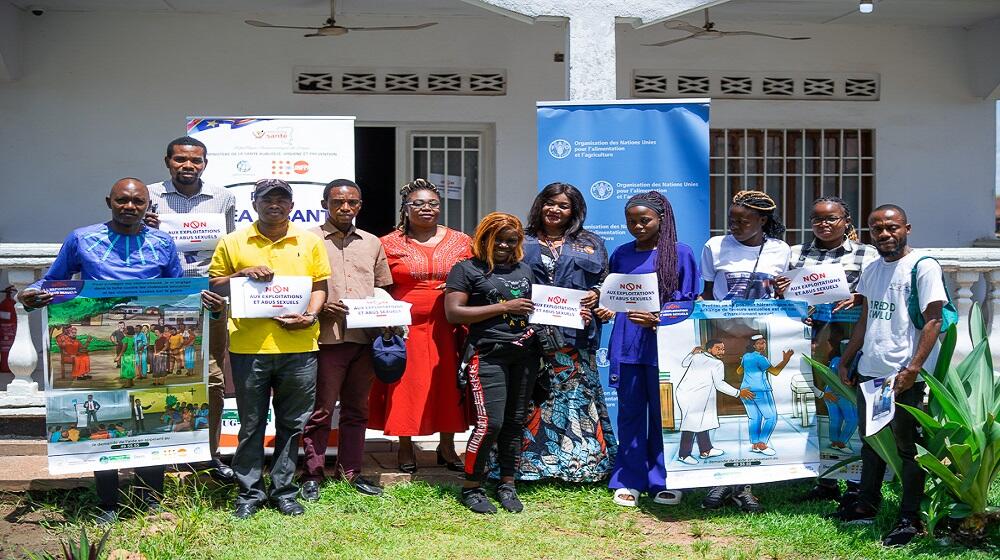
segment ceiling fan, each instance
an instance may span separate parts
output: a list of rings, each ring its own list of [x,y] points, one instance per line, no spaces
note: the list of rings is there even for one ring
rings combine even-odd
[[[715,29],[715,23],[709,20],[709,9],[704,9],[705,22],[703,26],[699,27],[681,20],[667,20],[663,25],[668,29],[684,31],[690,34],[687,36],[651,44],[644,44],[644,46],[664,46],[692,39],[716,39],[728,36],[753,36],[797,41],[810,39],[810,37],[788,37],[751,31],[723,31]]]
[[[306,30],[313,31],[313,33],[305,34],[304,37],[319,37],[340,36],[352,31],[383,31],[416,30],[423,29],[437,24],[437,22],[431,22],[414,25],[402,26],[358,27],[350,27],[340,26],[336,24],[335,15],[335,0],[330,0],[330,16],[322,26],[292,26],[278,25],[256,20],[245,20],[245,23],[255,27],[286,29]]]

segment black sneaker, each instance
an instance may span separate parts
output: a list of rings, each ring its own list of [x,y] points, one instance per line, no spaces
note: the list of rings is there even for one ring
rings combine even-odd
[[[733,488],[730,486],[717,486],[710,489],[701,503],[702,508],[712,510],[721,508],[733,495]]]
[[[759,501],[752,493],[751,486],[747,485],[742,487],[739,491],[732,496],[732,501],[738,506],[741,511],[748,513],[762,513],[764,510]]]
[[[842,497],[839,488],[835,482],[833,486],[822,483],[818,483],[806,493],[799,498],[799,501],[808,502],[813,502],[834,500],[838,500]]]
[[[461,491],[461,500],[464,506],[473,512],[481,514],[495,514],[497,511],[495,506],[488,499],[484,490],[479,486],[474,488],[466,488]]]
[[[523,509],[523,505],[518,496],[514,484],[510,483],[499,484],[497,488],[497,497],[501,505],[506,511],[513,513],[520,513]]]
[[[874,523],[877,514],[876,510],[860,502],[854,502],[841,507],[835,512],[824,517],[849,525],[868,525]]]
[[[884,547],[900,547],[909,544],[914,538],[925,534],[923,526],[919,520],[915,520],[904,517],[899,520],[897,525],[883,538],[882,543]]]

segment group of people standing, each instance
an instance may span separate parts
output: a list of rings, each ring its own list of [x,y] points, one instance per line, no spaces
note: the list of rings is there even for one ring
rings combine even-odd
[[[135,380],[151,377],[153,385],[166,385],[165,377],[170,374],[191,376],[195,374],[195,345],[197,338],[192,327],[185,325],[126,325],[123,320],[111,336],[116,348],[115,361],[120,370],[120,378],[125,388],[134,387]]]
[[[784,231],[774,200],[760,191],[741,191],[731,200],[728,234],[709,239],[697,259],[693,249],[678,240],[674,212],[667,198],[654,190],[628,200],[623,217],[632,239],[608,255],[603,239],[585,228],[587,206],[574,186],[555,182],[540,190],[523,225],[514,215],[496,212],[484,217],[471,237],[440,224],[442,193],[430,182],[418,178],[401,188],[398,228],[381,239],[353,225],[363,206],[361,186],[343,178],[328,183],[322,197],[329,220],[308,232],[289,222],[294,192],[286,182],[267,178],[255,184],[253,204],[259,218],[250,226],[234,232],[230,204],[220,206],[231,226],[212,254],[186,258],[193,274],[208,275],[213,290],[202,295],[213,312],[212,356],[231,367],[242,428],[231,471],[240,486],[234,516],[247,519],[269,502],[287,516],[305,512],[298,500],[318,501],[326,475],[325,454],[335,404],[340,403],[338,454],[332,472],[363,494],[380,495],[383,489],[361,475],[365,429],[370,427],[399,438],[398,469],[411,474],[419,469],[412,437],[440,433],[437,463],[466,475],[460,501],[476,514],[497,512],[483,485],[497,479],[495,496],[503,510],[523,510],[516,481],[552,478],[575,482],[609,479],[616,504],[635,506],[643,492],[659,503],[679,503],[681,492],[667,490],[661,421],[656,339],[658,312],[614,313],[598,305],[601,286],[608,273],[656,273],[661,307],[676,301],[781,298],[788,269],[816,263],[842,263],[860,295],[844,305],[861,305],[887,287],[859,275],[878,252],[880,270],[907,253],[905,212],[894,206],[881,206],[868,218],[876,248],[856,242],[848,205],[838,198],[819,198],[812,207],[813,242],[792,248],[780,239]],[[199,181],[208,159],[204,144],[186,136],[170,143],[166,161],[172,180],[148,188],[135,178],[117,182],[108,200],[113,221],[94,227],[139,236],[166,236],[156,231],[157,211],[190,211],[199,201],[217,206],[221,196]],[[405,371],[397,382],[378,381],[371,346],[386,330],[345,328],[350,311],[342,299],[372,297],[379,288],[412,305]],[[314,281],[306,312],[267,319],[231,319],[226,337],[223,300],[232,277],[266,281],[277,275],[309,276]],[[781,364],[746,362],[743,386],[732,391],[746,406],[757,454],[774,454],[767,442],[777,414],[768,378],[787,364],[787,355]],[[532,286],[536,283],[585,291],[580,311],[585,328],[571,329],[530,324]],[[917,353],[885,348],[913,339],[870,342],[863,322],[845,351],[843,365],[864,345],[863,375],[886,375],[890,363],[909,373],[923,364],[924,337]],[[866,519],[878,506],[880,473],[870,451],[863,450],[866,471],[857,498],[840,509],[843,518]],[[602,326],[613,319],[607,357],[619,407],[617,426],[610,422],[597,366]],[[763,510],[749,485],[710,488],[702,504],[709,509],[733,503],[749,513]],[[121,278],[93,267],[72,233],[59,256],[83,264],[51,270],[46,279],[59,279],[81,270],[86,278]],[[708,428],[682,433],[682,460],[713,457]],[[264,487],[264,435],[268,405],[273,399],[276,433],[270,488]],[[180,276],[176,253],[160,269],[128,272],[136,278]],[[293,482],[300,435],[306,458],[301,489]],[[454,436],[472,425],[464,462],[455,449]],[[21,299],[30,308],[46,304],[51,296],[31,289]],[[904,462],[913,463],[912,438],[899,438]],[[823,481],[812,497],[828,498],[838,491]],[[920,276],[932,282],[934,262],[924,260]],[[708,344],[706,359],[725,353],[724,344]],[[940,291],[921,289],[921,297],[939,303]],[[909,508],[901,514],[901,524],[919,524]],[[211,409],[209,427],[218,423],[218,410]],[[696,438],[700,454],[691,456]]]

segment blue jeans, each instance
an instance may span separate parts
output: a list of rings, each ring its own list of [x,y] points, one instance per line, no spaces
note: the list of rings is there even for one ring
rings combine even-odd
[[[772,391],[754,391],[755,399],[742,399],[749,419],[749,435],[752,444],[761,443],[767,443],[777,424],[777,414]]]

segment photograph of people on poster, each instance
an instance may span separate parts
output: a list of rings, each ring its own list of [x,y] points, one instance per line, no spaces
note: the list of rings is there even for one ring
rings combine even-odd
[[[806,307],[798,303],[772,300],[752,302],[696,302],[688,319],[658,327],[663,432],[668,488],[687,488],[727,484],[729,480],[753,483],[816,476],[818,449],[811,413],[811,376],[803,373],[801,356],[809,351],[808,327],[803,323]]]
[[[47,356],[49,387],[58,390],[103,390],[148,387],[200,381],[205,362],[200,295],[192,294],[182,298],[175,296],[145,296],[122,298],[95,298],[77,297],[65,303],[53,304],[49,310]]]

